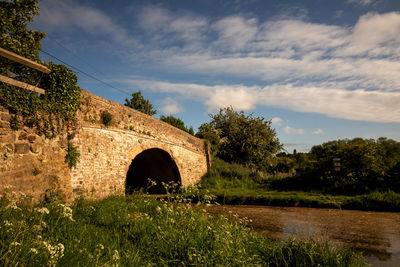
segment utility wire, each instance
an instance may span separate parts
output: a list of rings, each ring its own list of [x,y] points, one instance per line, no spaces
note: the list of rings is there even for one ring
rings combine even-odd
[[[79,60],[84,63],[98,73],[102,75],[106,75],[104,73],[100,71],[86,60],[83,58],[79,56],[74,52],[73,51],[62,44],[56,39],[48,35],[45,37],[49,39],[52,41],[63,49],[65,50]]]
[[[90,74],[89,74],[82,70],[66,62],[51,54],[50,53],[43,50],[39,50],[43,53],[57,60],[81,73],[97,81],[122,93],[126,94],[130,96],[127,92],[112,85],[101,80]]]

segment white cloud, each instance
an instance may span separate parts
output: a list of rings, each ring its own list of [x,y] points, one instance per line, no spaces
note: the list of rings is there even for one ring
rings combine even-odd
[[[121,42],[133,42],[134,40],[128,37],[127,30],[117,24],[105,13],[97,9],[91,7],[78,4],[68,0],[60,1],[62,0],[47,0],[43,1],[39,1],[40,15],[35,21],[39,26],[47,31],[60,31],[60,29],[75,28],[94,35],[102,34],[110,36],[114,41]]]
[[[299,134],[303,134],[305,133],[304,129],[298,128],[300,129],[296,129],[289,126],[287,126],[283,128],[284,132],[287,134],[292,135]]]
[[[321,129],[319,128],[311,133],[314,133],[312,134],[318,135],[322,135],[326,133]]]
[[[181,106],[180,106],[176,100],[169,97],[163,100],[161,109],[163,113],[168,115],[173,114],[175,114],[181,112],[182,110]]]
[[[133,79],[131,80],[120,81],[143,90],[149,90],[161,92],[170,92],[197,101],[203,102],[211,109],[216,109],[232,105],[235,109],[242,110],[248,110],[253,108],[257,105],[278,107],[296,111],[324,114],[330,117],[354,120],[358,120],[380,122],[400,122],[400,109],[397,107],[400,102],[400,92],[370,91],[361,89],[349,91],[349,90],[325,87],[306,86],[296,86],[292,84],[283,85],[277,84],[262,87],[256,86],[216,85],[212,86],[199,84],[186,84],[137,80]]]
[[[144,6],[139,13],[138,21],[142,28],[150,33],[152,40],[158,44],[164,45],[168,44],[172,44],[178,40],[181,40],[185,42],[185,51],[188,50],[193,51],[193,49],[199,49],[199,45],[198,42],[201,42],[204,37],[204,32],[208,30],[208,21],[206,18],[187,13],[179,14],[173,13],[166,9],[158,6]]]
[[[242,17],[238,16],[231,16],[222,19],[214,23],[212,26],[219,34],[218,40],[216,42],[217,45],[221,45],[223,49],[224,48],[229,48],[235,50],[242,49],[248,42],[254,38],[258,30],[255,19],[246,19]]]
[[[395,56],[399,57],[400,53],[398,45],[400,41],[400,12],[391,12],[384,14],[369,13],[361,17],[355,26],[352,33],[349,45],[343,48],[343,55],[360,55],[367,52],[372,56]]]
[[[282,119],[278,117],[275,117],[271,119],[271,123],[272,125],[281,126],[283,120]]]
[[[352,3],[357,4],[364,6],[369,6],[367,5],[375,4],[381,2],[381,0],[348,0],[348,3]]]

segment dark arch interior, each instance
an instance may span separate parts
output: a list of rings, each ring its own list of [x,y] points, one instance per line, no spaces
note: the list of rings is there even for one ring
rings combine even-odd
[[[174,161],[168,153],[160,149],[155,148],[146,150],[136,156],[132,162],[127,173],[126,184],[125,190],[126,194],[131,194],[136,189],[141,189],[139,188],[147,189],[147,192],[153,194],[162,194],[166,192],[161,182],[167,183],[172,181],[180,184],[180,176],[179,171]],[[148,189],[149,183],[148,178],[149,178],[158,184],[149,188]]]

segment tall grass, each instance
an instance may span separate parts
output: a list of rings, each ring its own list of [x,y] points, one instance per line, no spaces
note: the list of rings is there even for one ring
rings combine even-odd
[[[159,201],[136,194],[129,197],[109,197],[100,201],[79,200],[70,205],[54,201],[34,206],[25,204],[21,201],[17,203],[11,202],[8,198],[2,197],[0,211],[0,265],[5,266],[174,266],[359,266],[365,265],[361,256],[348,250],[332,247],[325,243],[318,243],[313,241],[303,242],[292,240],[282,243],[273,242],[258,235],[242,225],[245,221],[232,221],[223,216],[215,217],[200,209],[195,209],[189,204],[179,204],[167,201]]]
[[[383,192],[373,192],[357,195],[342,195],[336,194],[332,195],[324,191],[304,191],[304,186],[301,180],[291,177],[263,176],[254,171],[239,165],[227,163],[217,158],[214,158],[212,168],[203,178],[201,184],[201,188],[209,194],[215,195],[217,202],[224,204],[251,204],[262,205],[285,206],[295,206],[325,208],[337,208],[366,210],[385,211],[400,211],[400,193],[391,191]],[[277,190],[277,183],[279,189]]]

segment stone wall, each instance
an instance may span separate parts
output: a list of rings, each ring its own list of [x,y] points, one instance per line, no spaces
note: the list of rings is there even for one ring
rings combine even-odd
[[[80,152],[79,162],[75,168],[69,169],[65,160],[67,148],[67,133],[62,133],[51,139],[36,134],[34,129],[24,127],[16,131],[10,128],[10,113],[0,106],[0,186],[11,185],[14,191],[21,191],[32,196],[36,199],[42,199],[47,191],[51,189],[60,189],[67,199],[83,195],[95,198],[100,198],[112,194],[123,194],[125,190],[124,185],[128,169],[134,158],[145,149],[158,148],[167,152],[175,162],[179,170],[182,185],[186,186],[196,184],[207,171],[210,165],[209,151],[204,141],[157,119],[132,109],[86,92],[82,90],[82,106],[78,114],[78,121],[73,142]],[[113,119],[111,125],[107,127],[102,124],[100,115],[104,110],[112,114]]]
[[[59,191],[65,199],[70,199],[72,195],[71,192],[69,168],[65,162],[66,149],[67,143],[66,134],[61,134],[52,139],[46,138],[37,134],[34,129],[20,125],[21,129],[16,131],[11,129],[9,121],[11,117],[7,110],[0,106],[0,189],[6,187],[10,187],[9,191],[20,192],[32,196],[34,200],[41,200],[49,190]]]

